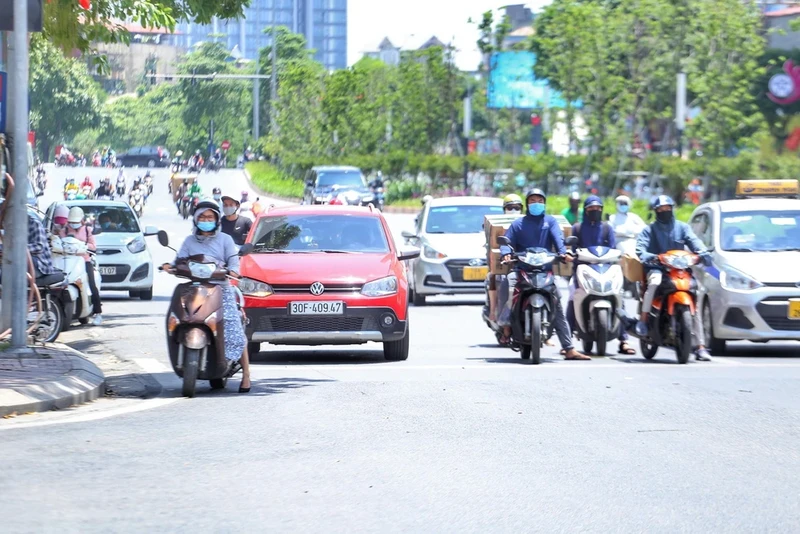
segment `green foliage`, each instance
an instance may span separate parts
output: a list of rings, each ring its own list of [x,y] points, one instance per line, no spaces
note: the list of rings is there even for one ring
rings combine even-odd
[[[252,181],[258,188],[266,193],[282,197],[293,198],[302,198],[304,190],[304,182],[300,179],[294,178],[288,175],[270,163],[261,161],[262,162],[251,162],[246,164],[246,168],[251,177]]]

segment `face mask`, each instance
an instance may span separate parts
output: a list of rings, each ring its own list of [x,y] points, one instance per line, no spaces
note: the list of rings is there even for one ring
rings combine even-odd
[[[662,212],[657,212],[656,217],[657,221],[661,223],[669,223],[673,221],[674,215],[672,211],[664,211]]]
[[[108,222],[104,222],[100,224],[101,228],[105,230],[109,228],[110,228],[111,224]]]
[[[83,225],[80,223],[69,223],[69,225],[71,228],[76,230],[80,228]]]
[[[223,212],[225,216],[229,216],[234,214],[237,210],[237,208],[233,206],[228,206],[230,207],[223,207]]]
[[[197,227],[200,231],[207,232],[211,232],[215,230],[217,225],[215,222],[209,221],[202,221],[197,223]]]
[[[617,211],[620,213],[624,214],[628,212],[629,210],[629,205],[625,204],[618,204],[617,207]]]
[[[213,196],[214,200],[219,201],[221,199],[221,195],[215,195]]]
[[[592,210],[594,211],[589,211],[585,212],[585,216],[588,222],[599,222],[601,219],[602,212],[600,211]]]
[[[528,205],[528,213],[533,216],[540,216],[544,214],[545,210],[545,205],[541,203],[533,203]]]

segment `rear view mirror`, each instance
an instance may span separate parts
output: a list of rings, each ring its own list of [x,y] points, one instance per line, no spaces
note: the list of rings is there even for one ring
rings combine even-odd
[[[157,232],[157,233],[159,244],[165,247],[169,247],[169,238],[167,232],[163,230],[161,230]]]
[[[414,233],[410,231],[406,230],[405,230],[401,232],[401,236],[406,239],[415,239],[419,237]]]
[[[254,247],[255,246],[251,243],[247,243],[243,245],[242,245],[239,250],[239,256],[245,256],[249,254],[253,251]]]
[[[420,249],[415,247],[405,247],[399,251],[398,256],[398,260],[403,261],[418,258],[420,255]]]
[[[572,247],[576,247],[578,244],[578,237],[576,236],[570,236],[566,238],[565,242],[566,246]]]
[[[102,228],[99,226],[93,226],[92,233],[92,235],[98,235],[102,234]]]
[[[144,232],[144,236],[149,236],[158,235],[159,231],[157,227],[153,226],[146,226]]]
[[[501,236],[497,236],[497,240],[498,244],[503,245],[510,246],[510,240],[504,235],[499,235]]]

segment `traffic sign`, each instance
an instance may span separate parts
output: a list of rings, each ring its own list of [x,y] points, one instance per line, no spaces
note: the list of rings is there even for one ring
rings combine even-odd
[[[222,149],[227,151],[230,147],[231,146],[229,141],[227,140],[226,140],[221,143],[221,147]]]

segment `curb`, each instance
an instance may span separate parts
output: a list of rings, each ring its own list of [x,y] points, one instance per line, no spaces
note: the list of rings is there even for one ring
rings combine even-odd
[[[52,380],[42,380],[37,383],[14,385],[0,389],[0,397],[3,403],[0,407],[0,417],[16,414],[47,411],[67,408],[71,406],[95,400],[105,393],[105,376],[99,368],[80,353],[65,345],[52,344],[45,347],[37,347],[32,350],[39,353],[39,358],[22,355],[9,355],[0,357],[0,363],[4,360],[17,360],[19,367],[23,368],[26,360],[30,363],[48,362],[47,358],[41,358],[43,352],[61,356],[50,360],[57,360],[64,368],[69,367],[60,377],[57,370]],[[40,369],[45,369],[44,364]]]
[[[260,195],[262,195],[266,198],[286,202],[298,204],[303,200],[299,198],[277,196],[263,191],[254,184],[249,173],[246,169],[242,169],[250,187]],[[416,214],[420,212],[422,208],[421,204],[419,208],[384,206],[382,213],[399,214]]]

